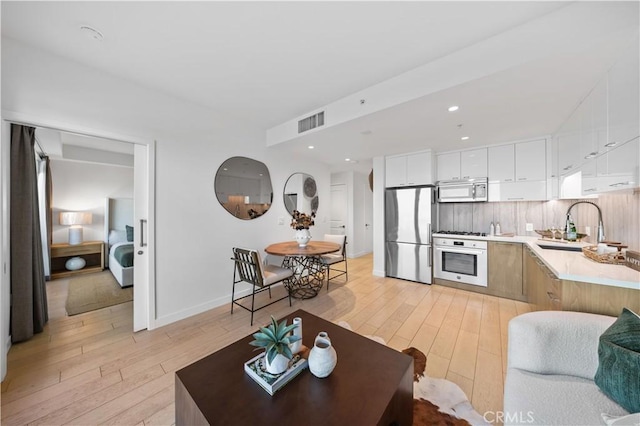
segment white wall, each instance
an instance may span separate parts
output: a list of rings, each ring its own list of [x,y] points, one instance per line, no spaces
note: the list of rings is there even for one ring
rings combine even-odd
[[[104,240],[104,218],[105,198],[133,198],[133,168],[62,160],[52,160],[50,164],[51,169],[53,193],[53,243],[68,243],[68,232],[69,226],[59,225],[59,211],[83,211],[92,213],[92,224],[83,226],[83,237],[84,241]],[[133,226],[133,222],[127,225]]]
[[[166,95],[23,45],[11,40],[2,39],[2,109],[91,129],[156,140],[156,325],[165,324],[230,301],[232,275],[231,250],[232,246],[247,246],[261,249],[274,242],[292,239],[293,235],[282,199],[283,184],[291,173],[301,171],[311,174],[316,179],[320,201],[318,216],[312,234],[328,233],[329,169],[322,164],[284,157],[265,148],[265,132],[217,112]],[[264,162],[270,170],[274,192],[274,205],[263,217],[250,221],[238,220],[225,211],[216,199],[214,188],[215,173],[222,162],[232,156],[246,156]],[[285,218],[284,225],[278,225],[278,217]]]

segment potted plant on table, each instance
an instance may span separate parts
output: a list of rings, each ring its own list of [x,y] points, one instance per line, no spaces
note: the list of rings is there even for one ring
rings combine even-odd
[[[296,230],[296,234],[295,239],[298,243],[299,247],[306,247],[307,243],[310,241],[311,237],[309,230],[310,227],[314,225],[315,211],[308,215],[297,210],[294,210],[292,214],[292,220],[290,226]]]
[[[289,345],[300,340],[300,336],[294,335],[290,333],[299,325],[296,324],[286,325],[286,319],[279,323],[271,315],[271,323],[265,327],[261,327],[259,332],[253,334],[254,340],[249,344],[258,348],[265,348],[265,366],[268,372],[272,374],[279,374],[285,371],[288,367],[289,361],[294,356]]]

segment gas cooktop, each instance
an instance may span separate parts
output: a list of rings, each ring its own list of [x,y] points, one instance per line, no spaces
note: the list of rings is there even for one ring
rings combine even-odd
[[[438,234],[456,235],[469,236],[481,236],[483,237],[488,235],[485,233],[477,232],[457,231],[452,231],[443,230],[435,232]]]

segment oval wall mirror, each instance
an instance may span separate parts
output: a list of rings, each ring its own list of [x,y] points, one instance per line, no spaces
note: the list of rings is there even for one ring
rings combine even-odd
[[[250,220],[261,216],[268,211],[272,203],[273,191],[269,172],[267,167],[264,163],[245,157],[231,157],[222,163],[215,176],[215,190],[218,201],[228,212],[239,219]]]
[[[283,193],[285,209],[291,214],[296,210],[308,214],[313,212],[317,212],[319,202],[316,183],[315,179],[310,175],[303,173],[294,173],[287,180]]]

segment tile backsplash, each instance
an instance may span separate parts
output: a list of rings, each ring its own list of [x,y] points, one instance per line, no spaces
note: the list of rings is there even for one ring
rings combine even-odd
[[[567,210],[571,204],[579,200],[553,200],[551,201],[467,203],[444,203],[438,205],[439,224],[436,229],[489,233],[490,223],[500,223],[502,233],[536,236],[536,232],[526,232],[526,223],[532,223],[535,229],[547,229],[554,225],[560,228],[564,227]],[[604,195],[596,199],[587,199],[598,205],[602,211],[606,239],[621,242],[633,250],[640,251],[640,189],[628,192]],[[579,232],[584,233],[587,226],[591,227],[591,235],[586,241],[595,242],[597,233],[598,215],[597,209],[586,204],[579,204],[572,208],[572,216]]]

